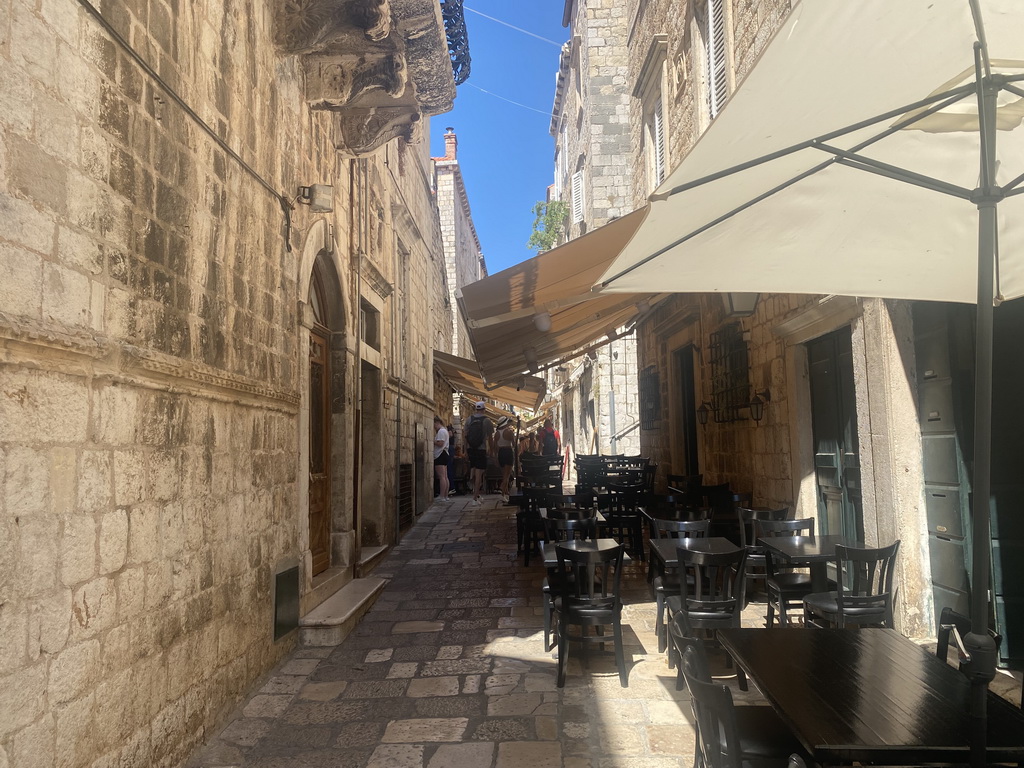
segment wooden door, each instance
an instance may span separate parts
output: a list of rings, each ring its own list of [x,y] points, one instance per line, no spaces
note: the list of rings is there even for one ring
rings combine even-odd
[[[327,334],[318,329],[310,330],[309,363],[310,397],[309,430],[310,443],[309,450],[309,500],[308,519],[313,575],[317,575],[329,567],[330,513],[330,452],[330,408],[329,385],[330,381],[329,346]]]
[[[811,388],[812,424],[815,453],[815,468],[819,499],[819,514],[821,533],[863,539],[862,499],[852,359],[851,330],[847,327],[810,342],[807,346]]]
[[[695,381],[694,349],[691,344],[676,352],[679,388],[681,423],[681,433],[683,453],[681,468],[686,475],[696,475],[700,473],[698,455],[697,412],[697,403]]]

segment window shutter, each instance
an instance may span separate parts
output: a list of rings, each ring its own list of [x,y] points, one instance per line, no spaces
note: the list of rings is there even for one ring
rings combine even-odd
[[[663,102],[660,94],[656,101],[652,117],[653,151],[655,186],[660,185],[664,180],[666,172],[665,134],[663,116]]]
[[[726,72],[726,37],[724,5],[725,0],[708,0],[707,13],[708,32],[707,37],[708,77],[708,101],[710,116],[714,118],[725,103],[728,93],[728,86]]]
[[[574,173],[572,177],[572,219],[575,224],[583,221],[584,217],[583,184],[583,170]]]

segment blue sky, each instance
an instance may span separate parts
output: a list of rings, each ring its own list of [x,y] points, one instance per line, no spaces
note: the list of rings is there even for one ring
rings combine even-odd
[[[431,155],[444,156],[444,128],[452,125],[459,139],[458,156],[467,190],[475,224],[490,275],[535,255],[526,245],[532,231],[534,203],[545,198],[546,189],[553,179],[553,139],[548,132],[561,44],[568,38],[568,30],[562,26],[563,0],[466,0],[464,7],[472,64],[469,80],[459,87],[453,111],[431,119]],[[538,39],[527,32],[553,42]]]

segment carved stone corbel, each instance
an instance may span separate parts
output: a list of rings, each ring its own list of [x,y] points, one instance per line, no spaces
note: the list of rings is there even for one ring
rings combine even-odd
[[[334,109],[347,106],[376,90],[389,100],[400,97],[406,90],[408,83],[407,69],[405,59],[399,55],[383,53],[360,56],[344,55],[312,55],[304,57],[303,65],[306,73],[306,99],[314,109]]]
[[[379,42],[391,35],[392,15],[389,0],[280,0],[274,23],[275,43],[282,52],[294,54],[316,52],[356,30],[369,41]]]
[[[415,143],[421,140],[421,115],[407,107],[369,107],[367,108],[351,108],[337,112],[335,117],[336,139],[336,149],[345,153],[358,156],[371,152],[386,142],[399,137],[410,143]]]

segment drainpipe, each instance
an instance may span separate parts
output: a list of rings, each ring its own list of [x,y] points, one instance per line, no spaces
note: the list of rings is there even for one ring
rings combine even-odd
[[[402,391],[405,378],[404,363],[404,345],[400,340],[400,335],[404,337],[404,327],[399,333],[399,326],[397,321],[399,293],[397,289],[392,294],[393,299],[391,311],[392,319],[392,360],[396,368],[398,384],[396,388],[395,401],[396,410],[395,425],[395,533],[394,541],[396,546],[400,542],[401,492],[401,442],[402,420]],[[393,253],[394,275],[399,275],[401,266],[398,262],[400,255],[396,246]]]
[[[351,216],[350,229],[351,253],[356,255],[356,293],[354,305],[356,334],[355,373],[355,407],[353,431],[353,506],[354,552],[357,571],[361,548],[361,514],[362,510],[361,487],[362,409],[362,365],[361,288],[362,278],[361,274],[362,248],[364,234],[365,218],[360,210],[358,241],[356,231],[355,191],[358,185],[360,192],[360,209],[365,206],[365,184],[356,185],[356,170],[362,170],[361,161],[352,158],[350,162],[350,206]]]
[[[609,347],[610,358],[609,371],[609,400],[610,422],[610,454],[617,454],[617,433],[616,410],[614,383],[614,360],[618,353],[614,349],[614,341]]]

